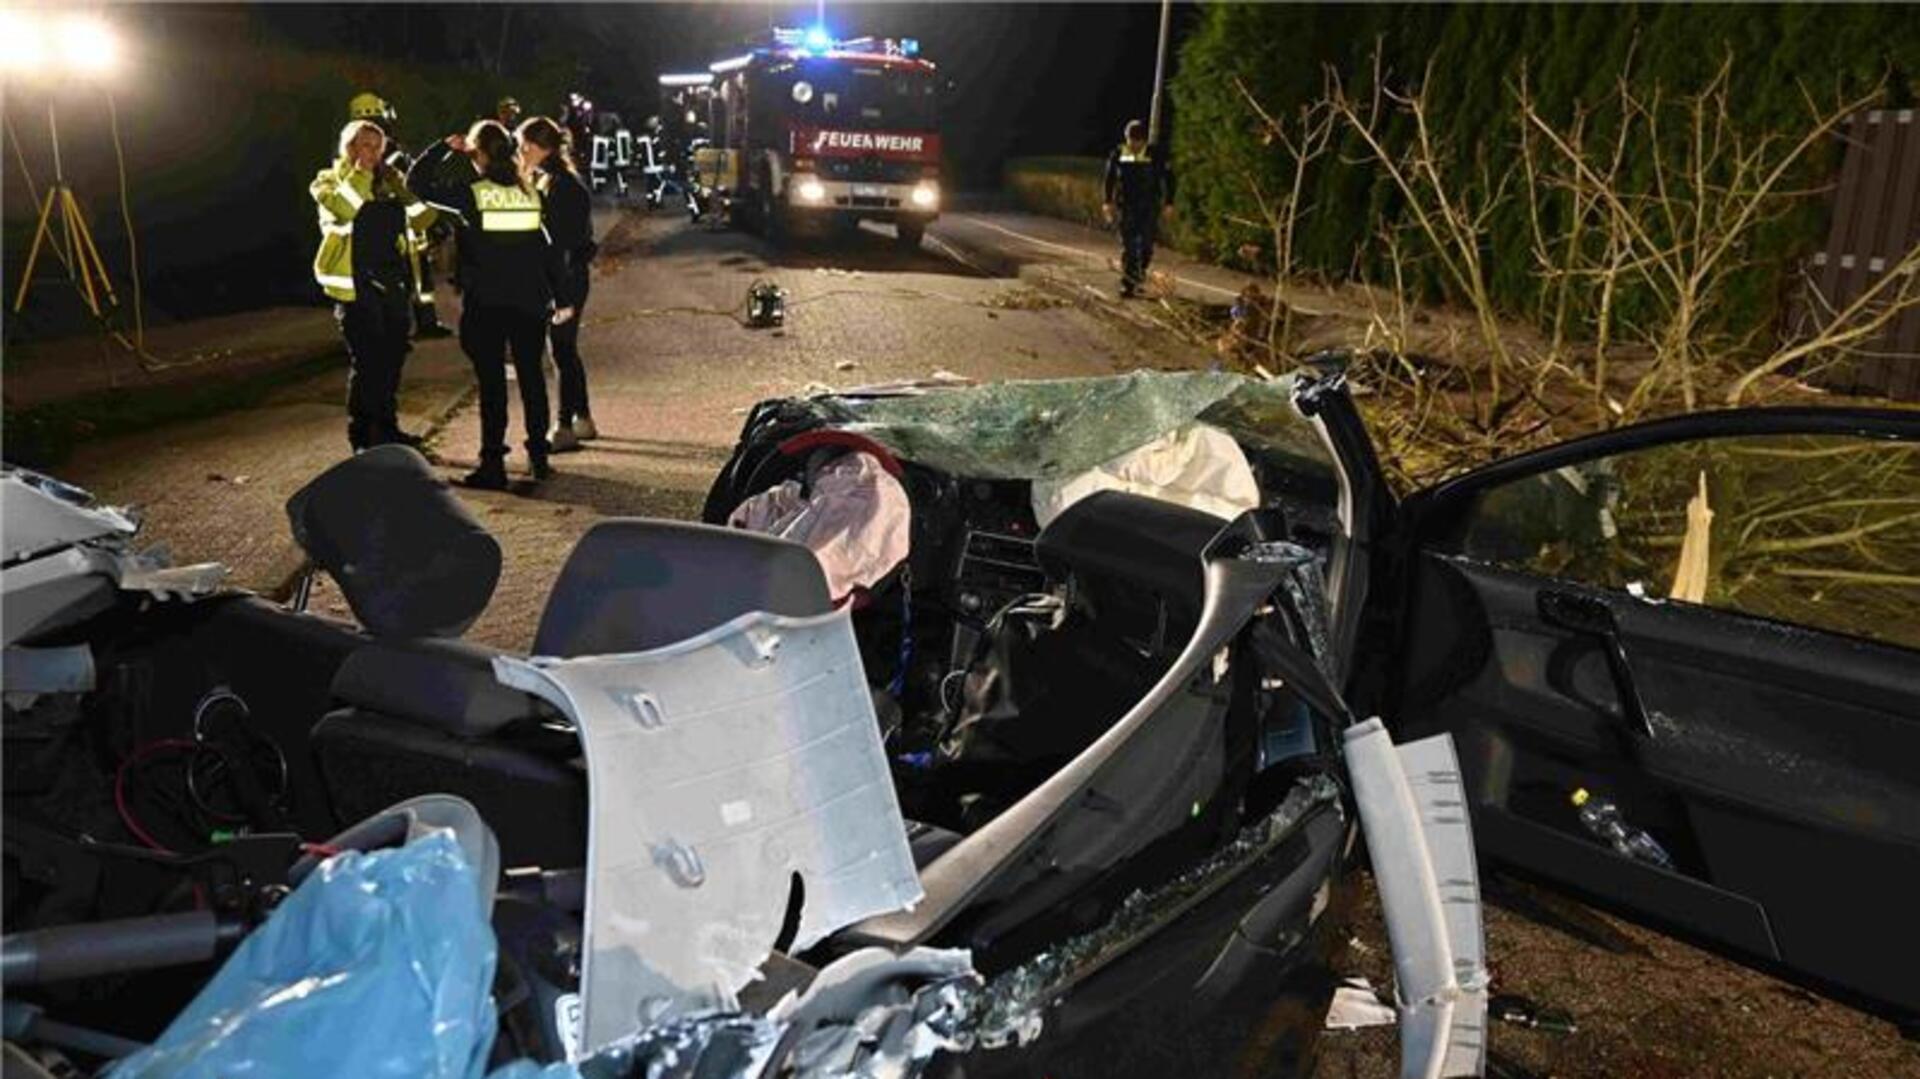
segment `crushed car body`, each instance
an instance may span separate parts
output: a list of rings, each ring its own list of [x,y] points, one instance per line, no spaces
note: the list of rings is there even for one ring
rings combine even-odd
[[[378,963],[275,951],[326,881],[416,856],[491,889],[461,976],[487,990],[441,1043],[415,1028],[394,1045],[464,1075],[905,1075],[955,1062],[969,1074],[1161,1074],[1220,1057],[1283,1074],[1310,1061],[1353,854],[1364,832],[1394,945],[1405,1076],[1474,1075],[1486,1059],[1486,988],[1476,860],[1514,863],[1818,985],[1897,1010],[1905,992],[1843,934],[1811,944],[1779,874],[1725,875],[1706,852],[1796,809],[1737,790],[1701,810],[1691,733],[1725,721],[1672,670],[1692,653],[1648,647],[1666,619],[1705,625],[1709,652],[1780,633],[1753,618],[1553,581],[1632,532],[1599,530],[1550,566],[1501,564],[1545,551],[1539,528],[1635,508],[1596,479],[1567,495],[1551,477],[1613,452],[1686,444],[1699,430],[1655,424],[1516,459],[1401,503],[1384,487],[1336,364],[1278,381],[1196,372],[1001,386],[902,385],[758,405],[705,504],[706,524],[615,518],[589,528],[556,577],[527,656],[463,641],[500,578],[500,546],[416,453],[385,446],[335,466],[288,502],[293,535],[348,598],[357,626],[245,594],[153,586],[155,565],[112,565],[8,634],[6,740],[7,971],[10,1044],[48,1068],[152,1060],[190,1045],[210,1014],[263,1031],[287,1015],[225,992],[246,969],[262,1005]],[[1797,646],[1845,659],[1813,686],[1841,724],[1893,735],[1920,695],[1900,644],[1796,631]],[[1706,437],[1859,439],[1879,475],[1920,437],[1909,418],[1764,409],[1705,421]],[[1830,835],[1840,876],[1903,851],[1908,780],[1884,775],[1848,820],[1795,819]],[[132,530],[90,510],[81,533],[24,552],[129,558]],[[1723,461],[1689,458],[1673,483],[1681,511]],[[1508,480],[1545,489],[1553,512],[1513,511],[1497,495]],[[1283,1004],[1304,1020],[1250,1051],[1246,1033]],[[366,949],[450,946],[430,934],[359,942]],[[1613,815],[1581,817],[1565,796],[1577,782]],[[1764,697],[1723,679],[1720,693],[1773,717]],[[1716,488],[1714,526],[1739,517]]]

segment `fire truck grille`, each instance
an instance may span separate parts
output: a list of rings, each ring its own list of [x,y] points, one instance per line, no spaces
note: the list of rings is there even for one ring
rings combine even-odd
[[[825,159],[818,163],[818,169],[823,178],[842,181],[881,183],[914,183],[922,177],[923,165],[913,162],[886,161],[876,158]]]

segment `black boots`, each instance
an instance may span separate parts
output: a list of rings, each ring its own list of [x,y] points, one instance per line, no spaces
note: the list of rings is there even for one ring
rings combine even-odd
[[[462,485],[472,489],[502,491],[508,489],[509,483],[503,460],[498,457],[483,458],[480,467],[469,473],[462,481]]]

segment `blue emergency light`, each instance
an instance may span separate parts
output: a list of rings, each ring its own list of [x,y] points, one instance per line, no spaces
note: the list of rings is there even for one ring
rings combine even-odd
[[[831,49],[834,43],[832,38],[824,26],[816,26],[809,29],[804,36],[803,43],[808,50],[819,52],[823,52]]]
[[[909,57],[913,57],[918,55],[920,48],[920,44],[916,38],[902,38],[899,43],[900,50],[903,55]]]

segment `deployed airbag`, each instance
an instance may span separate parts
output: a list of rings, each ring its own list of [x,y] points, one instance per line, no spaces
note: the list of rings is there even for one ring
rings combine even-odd
[[[1261,505],[1261,491],[1245,454],[1234,439],[1221,431],[1202,424],[1188,424],[1079,474],[1062,480],[1037,479],[1032,483],[1032,506],[1037,524],[1044,527],[1077,501],[1104,490],[1122,491],[1188,507],[1227,521]]]
[[[845,598],[856,589],[872,587],[906,559],[910,547],[911,509],[905,487],[869,453],[848,453],[825,465],[813,479],[810,492],[798,480],[789,480],[747,499],[731,513],[728,525],[793,540],[809,548],[818,558],[835,602]]]

